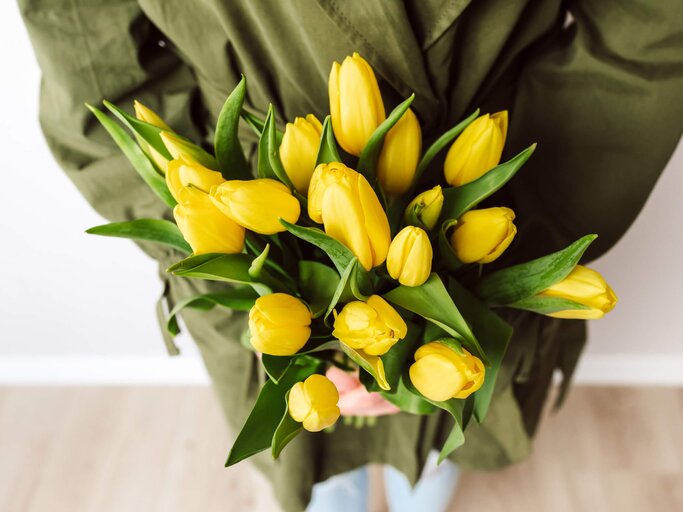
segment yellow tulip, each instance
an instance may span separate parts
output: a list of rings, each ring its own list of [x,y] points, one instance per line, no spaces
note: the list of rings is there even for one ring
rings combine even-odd
[[[197,189],[184,186],[178,193],[176,198],[178,202],[173,211],[176,222],[183,236],[192,248],[195,255],[210,253],[220,253],[233,254],[242,252],[244,244],[245,229],[225,216],[215,207],[207,194]]]
[[[256,179],[247,181],[235,180],[226,181],[217,186],[212,187],[211,197],[217,207],[226,215],[245,228],[261,234],[273,234],[287,230],[278,220],[281,218],[291,223],[296,223],[300,214],[300,206],[299,202],[285,185],[278,181],[271,179]]]
[[[475,180],[493,168],[500,162],[507,133],[508,115],[506,110],[491,115],[487,114],[478,118],[469,125],[456,140],[448,151],[444,166],[445,179],[451,186],[460,186]]]
[[[221,184],[225,181],[220,173],[207,168],[193,161],[181,158],[168,162],[166,173],[166,182],[170,192],[177,201],[179,201],[179,195],[184,188],[190,186],[200,190],[208,194],[211,190],[213,186]]]
[[[172,132],[172,130],[164,120],[153,111],[138,101],[134,99],[134,108],[137,119],[141,120],[166,131]],[[145,141],[142,138],[138,137],[138,141],[142,149],[149,155],[160,170],[165,174],[167,169],[168,160]]]
[[[431,342],[420,347],[414,354],[415,362],[409,369],[410,380],[418,391],[423,395],[433,401],[445,401],[452,398],[463,399],[480,389],[484,381],[485,375],[485,369],[481,360],[463,348],[461,354],[439,342]]]
[[[461,216],[451,236],[451,245],[458,259],[464,263],[489,263],[497,259],[511,243],[517,231],[514,222],[515,214],[511,209],[504,207],[495,207],[486,209],[472,210]]]
[[[606,282],[600,273],[578,264],[566,278],[540,293],[539,296],[557,297],[574,301],[590,308],[586,309],[568,310],[551,313],[547,316],[569,319],[596,319],[601,318],[613,309],[618,300],[613,290]]]
[[[345,305],[339,314],[335,314],[334,328],[332,335],[351,348],[362,351],[371,356],[380,356],[384,354],[395,344],[407,335],[407,325],[401,316],[391,305],[378,295],[371,295],[366,302],[358,301],[351,302]]]
[[[265,354],[280,356],[293,355],[305,345],[311,335],[311,313],[308,307],[301,301],[295,297],[284,293],[274,293],[257,298],[249,314],[249,326],[251,343],[254,349]]]
[[[302,423],[305,430],[312,432],[318,432],[334,424],[340,416],[340,410],[338,406],[339,394],[335,385],[327,377],[314,373],[302,382],[298,382],[290,389],[288,401],[288,408],[290,416],[296,421]]]
[[[313,114],[309,114],[306,118],[296,117],[294,123],[287,123],[279,151],[280,159],[285,170],[296,190],[303,195],[307,193],[310,180],[316,166],[316,162],[322,131],[322,124]]]
[[[154,126],[168,132],[173,132],[169,125],[157,114],[153,111],[137,100],[134,100],[134,108],[137,119],[138,119]]]
[[[357,52],[352,56],[346,57],[341,65],[334,61],[330,75],[328,87],[332,125],[336,139],[345,151],[355,156],[359,156],[376,128],[385,120],[385,110],[376,77],[371,67]]]
[[[415,197],[409,204],[405,211],[404,216],[406,223],[411,223],[413,212],[419,221],[428,229],[433,229],[438,221],[443,205],[444,197],[441,186],[438,185],[433,188],[422,193]]]
[[[398,280],[400,284],[407,286],[418,286],[424,283],[430,275],[433,255],[432,247],[427,233],[419,227],[408,226],[402,229],[396,236],[390,246],[387,258],[387,270],[392,278]]]
[[[398,122],[390,130],[385,137],[382,149],[377,162],[376,175],[384,190],[389,196],[399,196],[405,193],[412,184],[421,154],[422,146],[422,140],[420,124],[412,110],[408,109]]]
[[[308,203],[309,216],[315,222],[324,224],[325,232],[345,245],[356,255],[361,266],[367,270],[385,262],[391,238],[388,219],[375,193],[365,177],[340,163],[320,164],[313,174],[309,188]]]
[[[186,160],[196,162],[212,170],[218,170],[218,164],[215,158],[202,148],[182,137],[172,132],[161,132],[160,137],[165,146],[174,159],[184,158]]]

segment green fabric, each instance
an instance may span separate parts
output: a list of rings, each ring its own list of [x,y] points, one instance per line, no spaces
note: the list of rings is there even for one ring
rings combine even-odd
[[[146,187],[83,105],[107,99],[130,109],[134,97],[155,110],[183,135],[207,142],[224,98],[243,72],[249,79],[247,106],[262,115],[272,100],[282,121],[312,112],[321,117],[327,112],[326,83],[331,63],[357,50],[375,67],[389,109],[413,91],[418,94],[413,106],[424,125],[426,143],[480,105],[485,111],[510,108],[509,155],[537,140],[539,149],[524,169],[491,203],[512,205],[518,216],[520,235],[502,263],[537,256],[560,247],[589,232],[601,234],[588,255],[593,258],[605,252],[622,236],[642,207],[681,134],[683,126],[683,3],[677,0],[615,2],[607,0],[427,0],[365,0],[351,1],[313,0],[232,2],[227,0],[19,0],[43,75],[41,94],[41,124],[56,159],[93,207],[111,221],[170,215],[167,209]],[[468,442],[453,458],[468,468],[496,468],[525,457],[556,368],[569,379],[585,341],[584,322],[555,320],[524,313],[505,312],[515,331],[487,422],[468,427]],[[307,504],[312,483],[371,461],[393,464],[414,481],[419,475],[428,451],[443,441],[450,421],[440,414],[421,418],[403,414],[379,419],[377,426],[359,431],[341,425],[334,434],[300,435],[275,463],[263,454],[256,461],[271,479],[285,510],[300,510]],[[221,309],[207,313],[187,310],[182,316],[200,349],[230,424],[239,429],[251,406],[258,386],[257,363],[238,341],[244,319]],[[160,246],[141,244],[144,250],[159,261],[171,302],[221,285],[169,278],[162,270],[179,256]],[[255,140],[245,127],[243,141],[250,155]],[[566,24],[568,9],[575,20]]]

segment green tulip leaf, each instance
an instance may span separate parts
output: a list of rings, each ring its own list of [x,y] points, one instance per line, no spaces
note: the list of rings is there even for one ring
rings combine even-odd
[[[182,234],[175,223],[161,219],[138,219],[131,221],[111,223],[90,228],[85,233],[103,236],[124,238],[154,242],[170,246],[188,254],[192,252],[191,248],[184,239]]]
[[[325,340],[317,339],[312,337],[300,351],[292,357],[295,357],[312,354],[318,352],[328,350],[334,350],[339,351],[339,341],[335,339],[329,339],[328,335]]]
[[[276,131],[274,110],[272,104],[270,104],[262,133],[261,134],[258,145],[258,174],[260,178],[267,178],[277,180],[285,184],[292,190],[293,186],[281,163],[279,155],[279,145]]]
[[[476,180],[458,187],[448,187],[443,190],[444,201],[440,218],[441,222],[450,219],[456,219],[471,209],[498,190],[513,177],[534,152],[536,145],[535,143],[510,160],[495,167]]]
[[[328,115],[325,119],[323,125],[320,145],[318,151],[316,161],[316,166],[320,164],[325,164],[335,162],[342,162],[334,135],[330,116]]]
[[[460,311],[469,321],[476,336],[489,359],[490,365],[486,370],[485,379],[481,388],[474,393],[473,413],[479,423],[483,422],[487,414],[494,391],[498,374],[512,334],[512,328],[496,314],[459,283],[453,279],[449,279],[448,289]]]
[[[321,262],[304,260],[299,263],[299,288],[303,297],[307,302],[312,312],[313,318],[317,318],[327,311],[335,295],[340,279],[338,272],[331,267]]]
[[[171,161],[173,158],[160,137],[160,133],[165,130],[146,122],[138,119],[107,100],[104,100],[103,103],[132,133],[144,141],[165,158]]]
[[[371,290],[372,286],[369,274],[358,264],[356,259],[356,264],[353,269],[351,276],[348,282],[350,287],[351,294],[358,300],[363,301],[367,301],[371,294]]]
[[[442,463],[450,454],[465,443],[464,426],[456,420],[455,421],[454,425],[439,454],[437,461],[437,465]]]
[[[270,244],[267,243],[261,253],[255,258],[253,260],[248,271],[250,277],[254,280],[258,281],[262,273],[263,267],[267,260],[270,248]]]
[[[390,302],[419,315],[428,321],[434,323],[452,336],[462,341],[463,345],[472,353],[478,356],[488,366],[489,362],[487,357],[469,326],[456,306],[441,280],[437,274],[432,273],[428,280],[422,285],[415,287],[400,286],[385,294],[384,298]]]
[[[358,161],[357,170],[367,178],[370,183],[375,182],[375,168],[386,136],[391,129],[401,118],[409,108],[415,98],[414,92],[412,95],[397,106],[391,113],[374,131],[362,151]]]
[[[270,379],[277,384],[292,364],[294,360],[294,356],[275,356],[262,353],[261,360],[262,365]]]
[[[480,111],[478,108],[475,112],[462,121],[439,137],[425,152],[418,165],[413,183],[417,183],[430,164],[437,155],[442,150],[463,131],[464,131],[466,127],[478,117]]]
[[[241,117],[259,138],[263,132],[265,125],[265,121],[259,117],[242,107],[241,113]],[[276,135],[278,146],[281,144],[283,136],[283,132],[276,128]]]
[[[249,273],[252,262],[251,258],[245,254],[201,254],[203,255],[192,256],[177,263],[168,268],[167,272],[179,276],[226,282],[245,284],[252,286],[257,293],[262,296],[272,293],[272,289],[267,285],[254,281]]]
[[[441,257],[441,262],[449,271],[454,272],[461,268],[465,265],[458,258],[453,249],[448,237],[448,232],[458,223],[457,219],[449,219],[441,224],[438,235],[438,244],[439,254]]]
[[[242,75],[241,80],[227,98],[220,112],[216,127],[214,142],[215,153],[221,173],[226,180],[233,179],[247,180],[252,179],[251,172],[241,146],[238,134],[239,123],[246,90],[246,77]]]
[[[576,310],[582,310],[591,309],[589,306],[567,299],[559,297],[541,296],[531,296],[512,303],[506,306],[511,308],[525,310],[540,314],[547,315],[561,311]]]
[[[285,373],[277,384],[269,379],[262,387],[255,404],[250,414],[232,446],[226,462],[226,467],[233,465],[253,455],[271,447],[274,435],[287,409],[286,397],[288,392],[295,383],[304,380],[318,370],[318,365],[311,363],[303,365],[292,365]]]
[[[167,187],[165,180],[155,169],[151,161],[135,141],[116,123],[100,110],[90,105],[86,105],[96,117],[119,147],[141,177],[158,197],[167,205],[172,208],[177,204]]]
[[[590,244],[596,239],[597,235],[591,234],[583,237],[564,249],[537,259],[500,270],[485,276],[476,287],[476,294],[489,305],[496,306],[505,306],[525,299],[539,293],[565,278],[574,268]]]
[[[187,298],[177,303],[169,313],[167,321],[167,331],[174,336],[180,333],[177,321],[177,316],[183,309],[188,308],[196,309],[206,311],[211,309],[216,306],[219,306],[238,311],[249,311],[258,297],[258,295],[251,286],[242,286],[220,292],[198,295]]]
[[[254,114],[243,108],[242,107],[241,113],[241,117],[258,137],[260,137],[263,131],[265,125],[265,121]]]
[[[326,340],[322,342],[318,339],[311,338],[302,349],[295,354],[290,356],[275,356],[266,354],[262,354],[261,361],[264,368],[270,379],[278,383],[282,376],[291,365],[297,359],[301,361],[305,360],[305,356],[318,352],[329,350],[340,350],[338,340]]]
[[[339,302],[345,302],[352,299],[353,297],[350,287],[349,279],[351,279],[357,264],[357,258],[354,257],[342,273],[324,316],[324,320],[327,320]]]
[[[437,463],[439,464],[448,457],[451,453],[464,444],[465,440],[464,434],[463,415],[466,400],[452,398],[446,401],[435,401],[423,396],[414,386],[411,382],[407,370],[403,379],[407,389],[413,393],[421,397],[427,402],[449,413],[452,417],[454,421],[454,425],[439,454]]]
[[[340,275],[341,275],[355,256],[349,249],[340,242],[326,234],[321,229],[304,227],[292,224],[280,218],[281,224],[291,233],[295,236],[314,245],[326,253],[332,261]]]
[[[303,425],[291,417],[288,410],[286,409],[279,424],[278,425],[272,439],[271,446],[271,451],[274,459],[278,458],[283,448],[300,433],[303,431]],[[289,391],[285,398],[288,403]]]

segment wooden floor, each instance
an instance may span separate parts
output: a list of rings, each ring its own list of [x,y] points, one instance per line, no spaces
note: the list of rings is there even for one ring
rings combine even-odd
[[[225,470],[222,465],[230,442],[211,391],[204,388],[0,388],[0,512],[83,512],[278,511],[265,480],[247,463]],[[608,511],[683,511],[683,389],[653,388],[613,389],[576,387],[565,408],[545,422],[530,461],[494,474],[465,474],[452,503],[451,511],[521,512]],[[373,510],[384,509],[375,499]]]

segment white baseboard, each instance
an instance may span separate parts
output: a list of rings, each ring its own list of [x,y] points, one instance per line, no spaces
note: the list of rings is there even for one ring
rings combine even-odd
[[[577,369],[575,377],[577,383],[588,385],[618,385],[622,386],[639,385],[683,386],[683,354],[673,354],[637,355],[633,354],[625,355],[587,354],[581,360]]]
[[[19,386],[167,386],[208,385],[210,381],[200,358],[196,356],[148,356],[144,357],[122,356],[23,356],[0,356],[0,385]],[[617,355],[587,354],[581,361],[576,374],[576,383],[587,385],[644,385],[683,386],[683,354],[638,356],[634,355]]]

